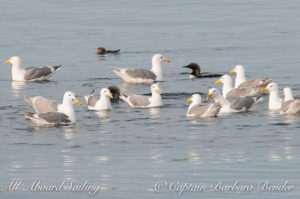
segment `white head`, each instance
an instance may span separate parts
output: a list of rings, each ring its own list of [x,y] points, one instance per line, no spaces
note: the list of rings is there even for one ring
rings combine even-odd
[[[283,89],[283,102],[291,100],[295,100],[294,99],[291,88],[289,87],[287,87]]]
[[[78,100],[73,92],[69,91],[65,92],[63,99],[63,104],[73,104],[75,103],[81,106],[82,106],[83,103]]]
[[[221,76],[219,80],[216,81],[216,84],[223,83],[225,85],[231,85],[232,87],[232,80],[230,76],[228,75],[225,75]]]
[[[220,91],[219,93],[218,89],[214,88],[210,88],[212,89],[209,89],[209,91],[206,97],[208,99],[212,98],[210,97],[216,98],[214,97],[219,97],[220,95]]]
[[[21,64],[21,60],[18,56],[14,56],[12,57],[8,60],[4,62],[7,64],[11,63],[13,66],[20,66]]]
[[[198,94],[194,94],[191,96],[192,97],[188,99],[187,102],[192,102],[192,104],[201,104],[201,96]]]
[[[100,92],[100,96],[103,97],[108,97],[112,99],[113,99],[113,97],[109,89],[107,88],[102,88]]]
[[[152,63],[155,64],[159,64],[163,61],[170,63],[172,61],[169,59],[164,58],[161,54],[156,54],[154,55],[153,55],[152,59]]]
[[[152,94],[157,93],[159,93],[160,95],[161,91],[161,90],[158,84],[152,84],[151,86],[151,90]]]
[[[261,92],[269,91],[270,92],[278,92],[279,90],[278,85],[274,82],[272,82],[268,84],[267,87],[262,89]]]
[[[244,74],[245,72],[245,70],[243,66],[241,65],[236,65],[233,70],[230,71],[230,74],[237,73],[237,75],[240,74]]]

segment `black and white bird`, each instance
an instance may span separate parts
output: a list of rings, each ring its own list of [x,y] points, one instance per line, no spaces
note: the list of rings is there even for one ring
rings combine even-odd
[[[224,74],[219,73],[215,73],[205,72],[201,73],[201,71],[200,66],[196,63],[191,63],[188,65],[182,67],[187,68],[188,68],[192,69],[192,73],[190,73],[189,77],[190,79],[199,78],[208,78],[219,77],[223,75]]]
[[[97,47],[99,48],[94,48],[94,50],[95,50],[97,54],[101,55],[110,54],[118,54],[120,51],[120,49],[114,50],[107,50],[103,47]]]
[[[48,79],[61,68],[62,65],[51,66],[35,67],[31,67],[24,69],[21,68],[21,60],[18,56],[14,56],[5,62],[7,64],[11,63],[12,65],[12,80],[15,81],[43,81]]]

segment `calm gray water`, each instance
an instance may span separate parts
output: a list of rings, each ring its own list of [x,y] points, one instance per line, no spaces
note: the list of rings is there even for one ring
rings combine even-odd
[[[156,1],[134,0],[126,3],[122,0],[112,1],[47,0],[41,1],[2,0],[0,8],[0,49],[1,55],[0,138],[0,198],[7,198],[137,198],[178,198],[179,194],[174,188],[174,182],[198,185],[202,183],[208,187],[204,192],[184,192],[180,198],[300,198],[300,117],[281,115],[267,111],[267,100],[250,113],[232,114],[208,120],[190,120],[185,117],[188,105],[185,100],[194,93],[205,94],[214,84],[215,79],[188,80],[188,71],[180,67],[191,62],[198,62],[206,72],[228,72],[234,65],[242,64],[246,67],[248,79],[269,77],[276,81],[281,87],[290,86],[296,94],[300,94],[299,71],[300,55],[300,1],[265,0],[243,1],[238,0],[216,1],[193,0],[183,1],[176,0]],[[151,58],[154,53],[160,53],[173,61],[163,64],[165,80],[162,84],[164,108],[151,110],[130,109],[124,102],[113,104],[113,110],[105,114],[88,111],[86,106],[75,106],[77,121],[75,125],[64,127],[35,127],[33,123],[24,118],[24,112],[32,109],[23,99],[24,95],[41,95],[52,99],[61,100],[65,90],[75,91],[80,100],[94,88],[98,89],[117,83],[125,92],[150,94],[149,86],[124,84],[111,70],[112,66],[150,68]],[[20,85],[11,81],[11,68],[3,62],[13,55],[21,56],[24,67],[57,64],[63,64],[63,68],[49,82]],[[233,185],[236,180],[241,185],[255,185],[267,180],[272,185],[283,185],[286,181],[295,187],[290,192],[226,191],[210,190],[220,180],[225,185]],[[36,180],[45,185],[58,185],[72,182],[78,185],[86,181],[92,185],[101,185],[101,190],[93,196],[84,191],[30,191],[30,187]],[[121,55],[96,56],[93,48],[103,46],[109,49],[121,49]],[[17,180],[23,184],[17,190],[7,191],[9,185]],[[169,184],[156,192],[154,186],[157,182]]]

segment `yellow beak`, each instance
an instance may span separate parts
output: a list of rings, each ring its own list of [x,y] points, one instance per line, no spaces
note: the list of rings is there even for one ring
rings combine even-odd
[[[12,63],[9,61],[11,60],[8,60],[4,62],[7,64]]]
[[[155,90],[159,93],[161,93],[161,90],[159,89]]]
[[[213,96],[211,94],[207,94],[206,97],[207,100],[211,98]]]
[[[264,92],[269,90],[267,88],[263,88],[262,90],[261,88],[261,92]]]
[[[187,100],[188,103],[192,101],[192,99],[190,98],[188,99]]]
[[[231,74],[235,73],[235,70],[231,70],[230,73]]]
[[[163,60],[169,63],[172,61],[169,59],[165,59]]]
[[[81,106],[84,104],[76,98],[75,99],[76,104],[77,104]]]
[[[215,83],[218,84],[223,82],[221,80],[217,80]]]
[[[112,100],[113,98],[112,94],[108,94],[107,96],[109,96]]]

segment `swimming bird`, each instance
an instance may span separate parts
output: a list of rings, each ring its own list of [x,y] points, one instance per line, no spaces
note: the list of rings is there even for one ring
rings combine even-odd
[[[201,101],[201,96],[198,94],[194,94],[186,101],[188,102],[192,102],[189,107],[187,112],[187,116],[190,117],[198,117],[203,118],[216,117],[220,110],[222,106],[221,104],[212,103],[206,104],[202,104]]]
[[[14,56],[5,62],[7,64],[11,63],[12,65],[12,80],[15,81],[43,81],[48,79],[61,68],[62,65],[50,66],[44,66],[39,68],[37,67],[32,67],[24,69],[21,68],[21,60],[18,56]]]
[[[224,98],[228,99],[246,97],[258,97],[262,95],[261,90],[261,88],[257,87],[243,87],[233,88],[232,84],[232,80],[230,76],[228,75],[223,75],[220,79],[215,82],[216,84],[223,83],[222,94]]]
[[[239,112],[247,111],[255,105],[256,101],[255,97],[245,97],[239,98],[225,99],[216,88],[211,88],[208,93],[206,97],[208,99],[213,98],[216,104],[221,104],[222,106],[220,113]]]
[[[81,106],[83,104],[76,98],[72,96],[75,96],[74,92],[68,91],[64,93],[62,105],[57,102],[46,98],[41,96],[38,96],[30,97],[26,95],[24,97],[25,101],[31,105],[34,110],[38,113],[55,112],[63,112],[65,108],[66,109],[71,109],[70,98],[74,100],[75,100],[76,103]]]
[[[201,73],[201,71],[200,66],[196,63],[191,63],[188,65],[182,67],[187,68],[188,68],[192,69],[192,73],[190,73],[189,77],[190,79],[199,78],[206,78],[219,77],[223,75],[224,74],[217,73],[213,73],[207,72]]]
[[[169,59],[164,58],[161,54],[155,54],[152,58],[152,69],[150,70],[145,69],[121,68],[112,68],[113,72],[120,77],[126,82],[129,83],[152,83],[155,81],[162,81],[163,79],[163,73],[161,63],[162,61],[171,62],[171,60]]]
[[[38,113],[26,112],[25,115],[26,118],[31,120],[38,125],[64,125],[66,124],[75,123],[76,121],[75,113],[73,105],[76,101],[77,104],[82,105],[82,101],[81,103],[75,96],[75,94],[69,91],[68,94],[64,100],[62,107],[61,107],[59,112],[54,112]]]
[[[248,80],[247,82],[245,75],[245,71],[244,66],[240,65],[236,65],[233,70],[230,71],[230,74],[236,73],[235,86],[234,86],[235,88],[242,87],[258,87],[263,88],[267,86],[272,80],[268,78],[262,79],[263,80],[258,79],[254,80]]]
[[[284,87],[283,94],[283,100],[280,113],[283,114],[299,114],[300,112],[300,99],[294,99],[291,88],[289,87],[285,88]]]
[[[281,106],[282,100],[279,96],[279,90],[278,85],[274,82],[272,82],[268,84],[266,88],[261,89],[261,92],[269,91],[269,110],[277,110],[281,109]]]
[[[94,48],[94,50],[95,50],[97,54],[101,55],[108,54],[118,54],[120,51],[120,49],[116,50],[107,50],[103,47],[97,47],[99,48]]]
[[[160,96],[161,91],[158,84],[152,84],[151,86],[151,90],[152,96],[147,96],[131,94],[125,94],[119,97],[122,99],[122,100],[130,105],[130,107],[135,108],[151,108],[158,107],[162,106],[162,102],[161,95]]]
[[[120,91],[119,87],[118,87],[114,85],[110,86],[107,88],[109,89],[111,93],[113,98],[110,100],[113,102],[115,102],[119,100],[120,92]]]
[[[107,88],[102,88],[100,92],[100,97],[95,97],[94,94],[94,90],[92,91],[90,95],[84,96],[85,99],[88,105],[88,109],[91,110],[98,110],[96,111],[103,110],[110,110],[112,109],[111,104],[109,98],[113,99],[113,97],[109,89]]]

